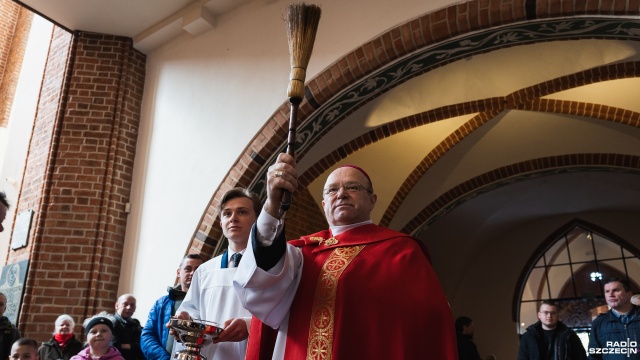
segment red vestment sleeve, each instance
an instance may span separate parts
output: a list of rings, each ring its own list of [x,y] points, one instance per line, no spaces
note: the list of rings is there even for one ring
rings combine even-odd
[[[273,352],[278,331],[264,324],[256,317],[252,317],[250,332],[250,335],[248,339],[248,344],[246,356],[246,359],[265,360],[272,360]]]

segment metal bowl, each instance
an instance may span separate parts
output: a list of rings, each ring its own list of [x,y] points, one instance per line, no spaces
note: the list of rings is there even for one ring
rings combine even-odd
[[[175,331],[182,343],[202,344],[206,339],[216,339],[223,330],[218,323],[197,319],[182,319],[171,317],[170,324]]]

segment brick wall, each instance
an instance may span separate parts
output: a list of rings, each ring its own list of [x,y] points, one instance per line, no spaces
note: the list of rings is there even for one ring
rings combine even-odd
[[[29,148],[24,181],[17,205],[17,213],[33,208],[35,214],[29,243],[26,248],[10,252],[8,263],[30,258],[29,269],[18,328],[24,333],[38,340],[49,339],[55,318],[64,312],[72,315],[77,321],[76,333],[81,333],[81,320],[101,310],[112,310],[116,298],[127,216],[124,210],[129,198],[145,72],[145,56],[132,48],[132,40],[128,38],[78,32],[72,35],[56,27],[46,67],[34,130]]]
[[[325,217],[323,209],[319,207],[311,195],[307,188],[297,190],[291,206],[286,217],[286,234],[288,239],[295,239],[301,236],[311,234],[328,228],[328,224]]]
[[[3,76],[4,74],[8,56],[12,43],[20,7],[11,0],[0,0],[0,83],[2,83]]]
[[[9,0],[0,0],[0,127],[5,127],[7,126],[20,72],[33,17],[32,13]]]

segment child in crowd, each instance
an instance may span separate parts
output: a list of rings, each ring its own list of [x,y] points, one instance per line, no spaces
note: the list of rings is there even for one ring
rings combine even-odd
[[[14,342],[12,346],[11,351],[10,360],[39,360],[38,351],[38,345],[37,341],[29,338],[23,338]]]
[[[113,338],[113,316],[104,312],[84,321],[84,326],[87,336],[87,347],[69,360],[124,360],[119,351],[111,345]]]

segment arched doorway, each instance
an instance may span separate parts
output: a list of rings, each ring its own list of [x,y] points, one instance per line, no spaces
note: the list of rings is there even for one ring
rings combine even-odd
[[[611,278],[619,278],[628,279],[634,291],[639,291],[640,287],[636,281],[640,275],[640,259],[634,254],[638,251],[625,241],[605,230],[596,228],[591,224],[578,220],[574,220],[557,231],[532,255],[530,265],[524,269],[525,279],[520,288],[517,330],[519,334],[523,334],[529,326],[538,321],[537,316],[538,307],[543,300],[552,300],[558,304],[560,321],[577,332],[586,345],[587,340],[592,321],[598,314],[608,310],[602,289],[602,281]]]

